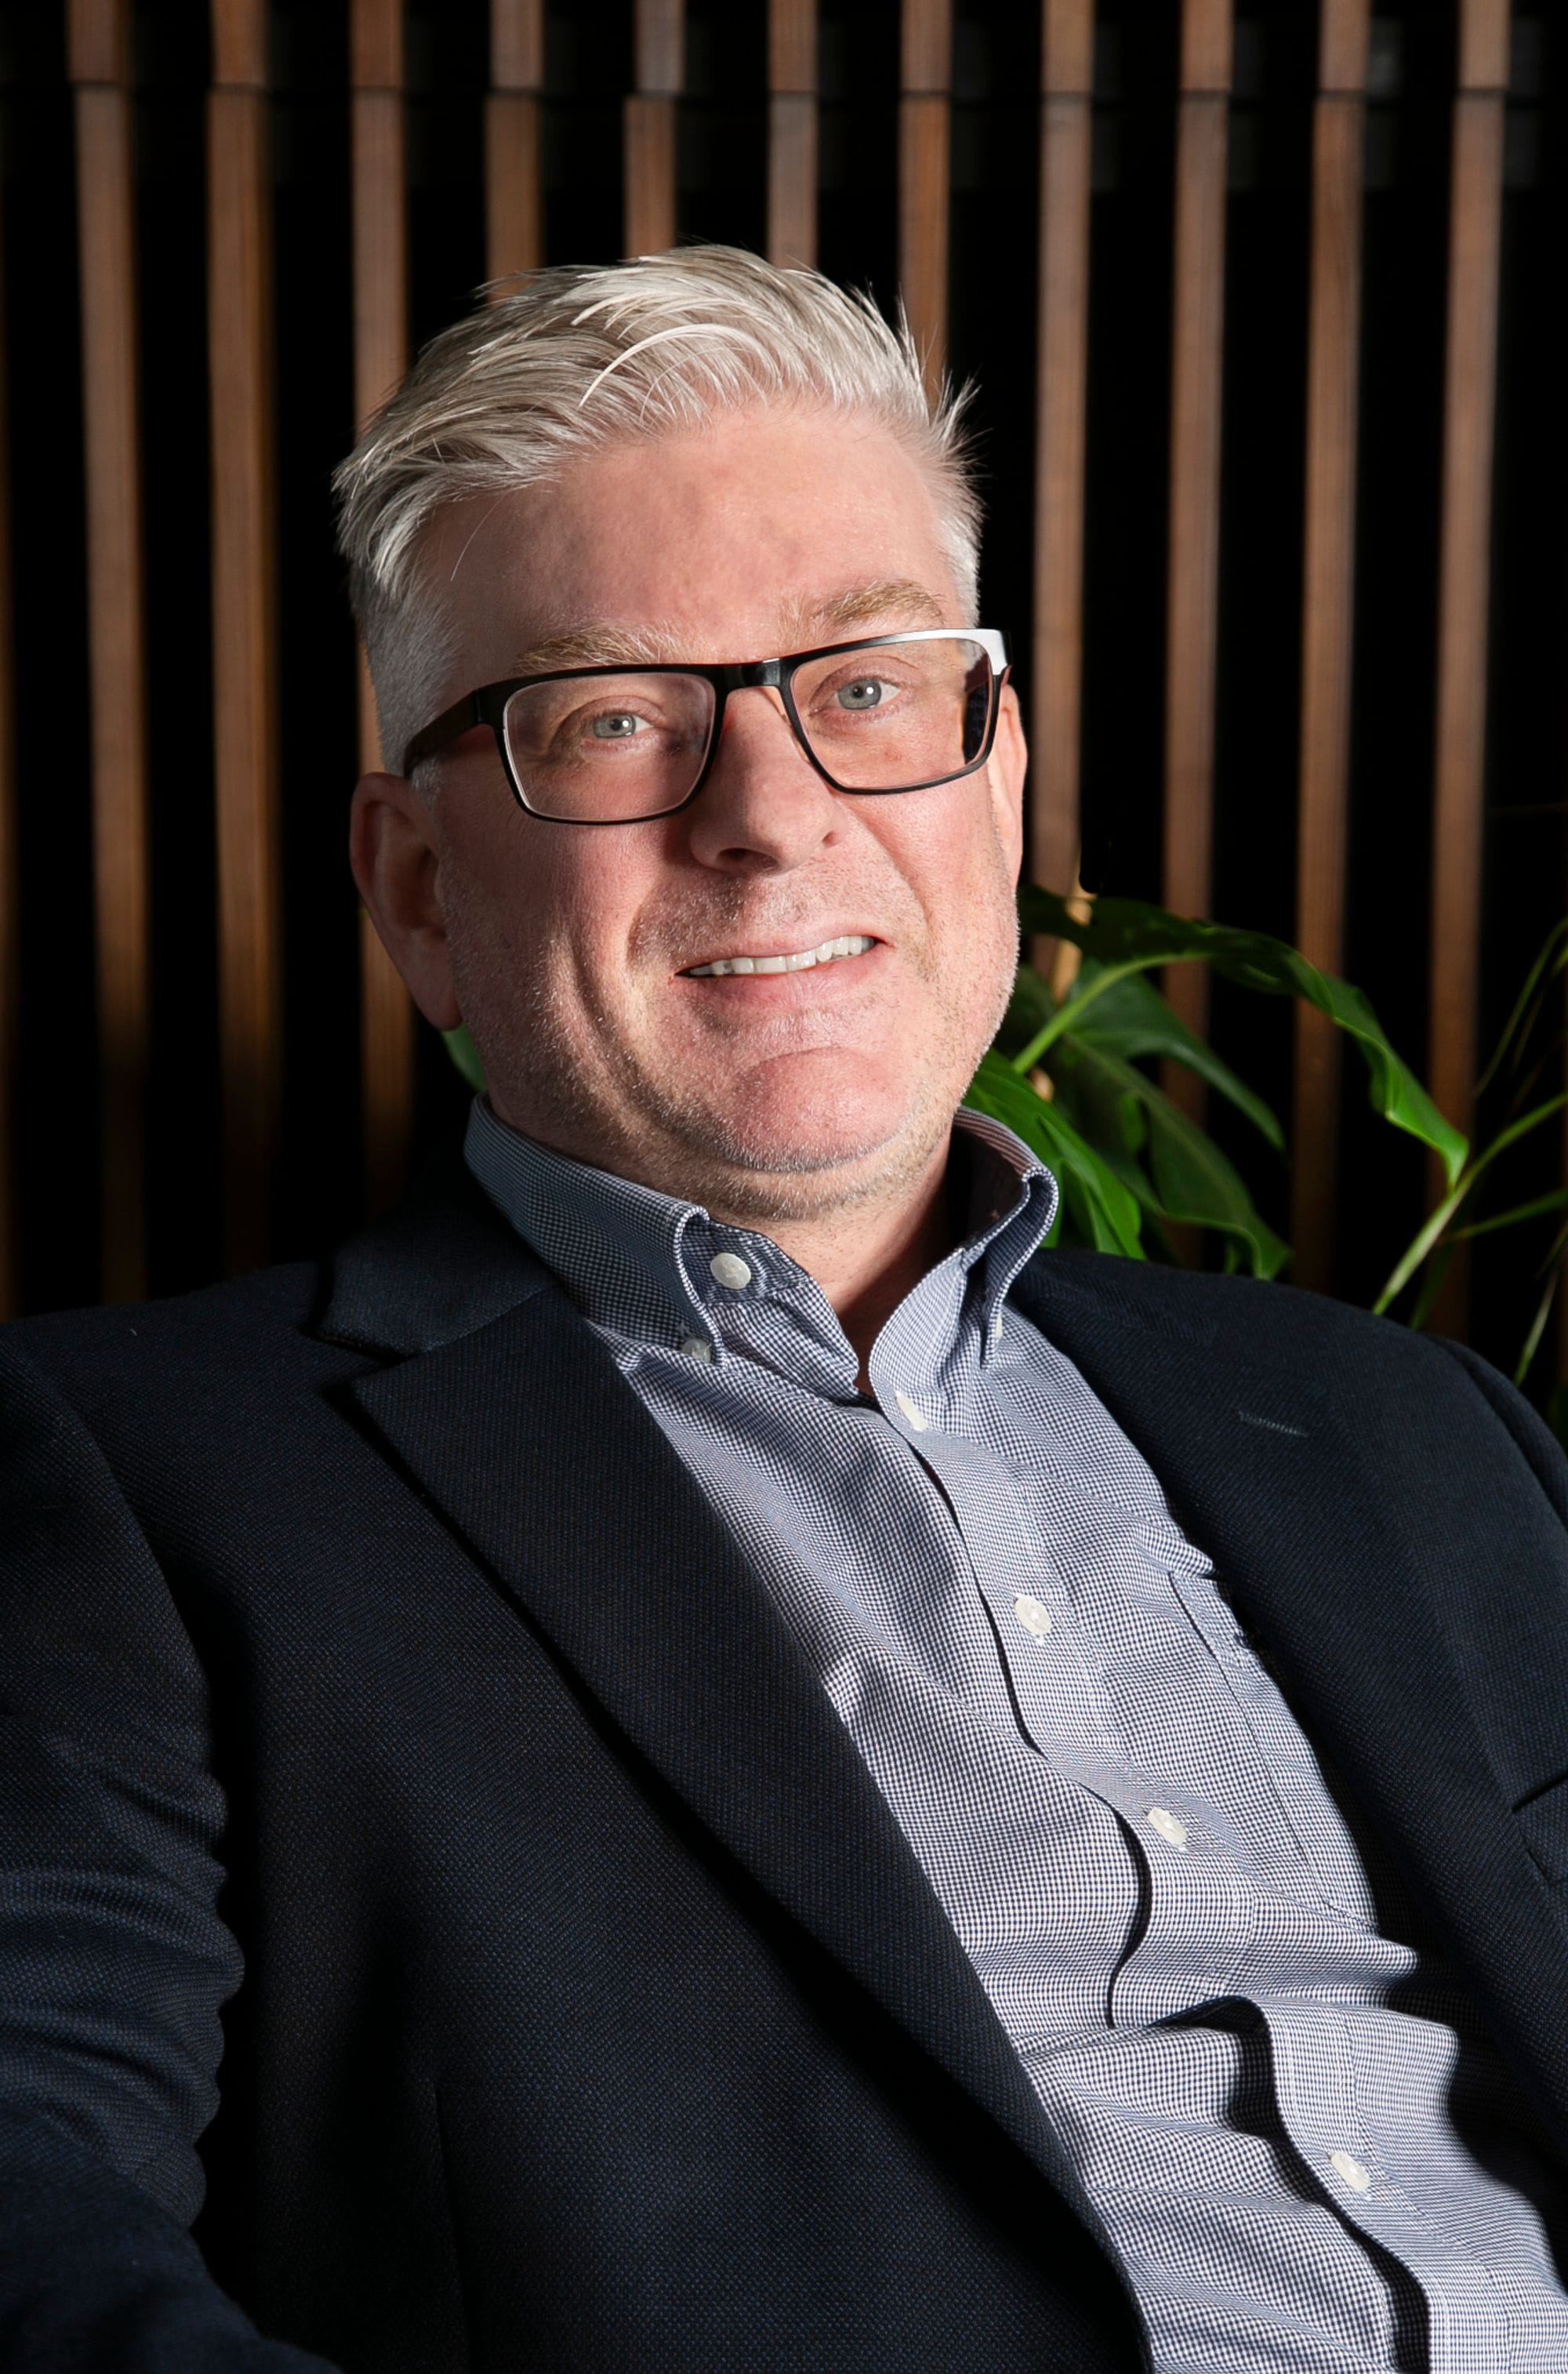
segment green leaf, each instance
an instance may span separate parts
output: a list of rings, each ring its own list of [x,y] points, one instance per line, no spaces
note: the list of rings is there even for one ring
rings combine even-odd
[[[1521,1045],[1528,1036],[1536,1016],[1531,1008],[1545,980],[1555,976],[1568,961],[1568,917],[1554,925],[1529,970],[1493,1054],[1477,1083],[1476,1096],[1481,1096],[1498,1072],[1517,1036]]]
[[[988,1051],[964,1099],[965,1105],[1005,1122],[1050,1168],[1059,1182],[1065,1205],[1086,1241],[1096,1249],[1131,1258],[1145,1259],[1141,1240],[1141,1216],[1138,1198],[1111,1166],[1062,1113],[1019,1077],[1006,1059]]]
[[[1544,1194],[1481,1221],[1450,1230],[1448,1241],[1454,1242],[1475,1238],[1522,1223],[1553,1210],[1568,1207],[1568,1189],[1561,1189]]]
[[[1522,1388],[1539,1345],[1559,1285],[1562,1273],[1560,1267],[1554,1267],[1539,1301],[1514,1374],[1513,1381],[1516,1388]]]
[[[1174,1012],[1144,974],[1126,975],[1085,1005],[1081,1018],[1075,1018],[1075,1008],[1091,990],[1104,969],[1092,958],[1086,958],[1062,1011],[1065,1018],[1064,1034],[1127,1060],[1167,1058],[1184,1065],[1234,1105],[1273,1146],[1282,1151],[1285,1134],[1272,1111]]]
[[[1568,1091],[1550,1099],[1503,1130],[1468,1168],[1426,1221],[1398,1263],[1373,1307],[1375,1313],[1384,1313],[1447,1228],[1447,1225],[1493,1160],[1510,1146],[1568,1105]]]
[[[486,1076],[482,1061],[466,1028],[461,1026],[442,1035],[447,1052],[461,1075],[477,1091],[482,1093],[486,1087]]]
[[[1126,1099],[1135,1100],[1148,1129],[1147,1164],[1149,1177],[1139,1196],[1147,1208],[1164,1223],[1201,1226],[1222,1234],[1256,1276],[1274,1277],[1290,1259],[1290,1249],[1259,1216],[1242,1179],[1214,1141],[1152,1082],[1119,1057],[1075,1040],[1060,1041],[1058,1052],[1058,1098],[1082,1086],[1085,1073],[1092,1075],[1099,1099],[1118,1108]]]
[[[1043,975],[1033,967],[1026,963],[1019,965],[1008,1006],[994,1043],[996,1051],[1011,1058],[1056,1012],[1058,1003]]]
[[[1082,1029],[1081,1019],[1067,1019],[1090,996],[1108,995],[1117,981],[1164,964],[1202,959],[1223,977],[1263,993],[1297,996],[1322,1012],[1356,1042],[1367,1068],[1371,1102],[1383,1117],[1439,1153],[1451,1187],[1459,1178],[1468,1149],[1467,1139],[1437,1110],[1422,1085],[1393,1050],[1362,993],[1320,970],[1287,944],[1267,935],[1176,916],[1142,901],[1099,898],[1087,923],[1079,921],[1061,897],[1032,886],[1020,890],[1020,916],[1025,932],[1067,938],[1104,968],[1090,989],[1063,1007],[1014,1062],[1025,1071],[1066,1028]]]

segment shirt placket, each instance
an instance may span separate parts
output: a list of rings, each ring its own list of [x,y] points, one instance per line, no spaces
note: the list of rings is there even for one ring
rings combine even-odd
[[[1366,2115],[1365,2101],[1373,2089],[1362,2065],[1362,2043],[1354,2014],[1329,2005],[1270,2004],[1260,2005],[1268,2026],[1279,2115],[1293,2147],[1347,2221],[1401,2262],[1422,2288],[1430,2319],[1430,2374],[1496,2374],[1512,2364],[1509,2310],[1487,2268],[1434,2228],[1422,2211],[1420,2182],[1408,2179],[1377,2121]]]

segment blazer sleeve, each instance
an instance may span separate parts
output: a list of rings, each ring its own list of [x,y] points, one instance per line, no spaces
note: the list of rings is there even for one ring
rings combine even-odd
[[[205,2193],[196,2142],[217,2109],[221,2007],[242,1981],[240,1948],[218,1912],[225,1800],[210,1769],[206,1681],[161,1572],[88,1430],[15,1342],[0,1342],[0,2365],[20,2374],[321,2374],[324,2361],[264,2338],[211,2279],[188,2229]]]

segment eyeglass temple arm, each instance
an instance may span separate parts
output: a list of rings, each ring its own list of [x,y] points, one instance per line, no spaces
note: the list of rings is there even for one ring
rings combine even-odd
[[[404,753],[399,771],[405,778],[409,775],[413,767],[474,726],[489,722],[482,714],[479,696],[475,692],[464,696],[412,738]]]

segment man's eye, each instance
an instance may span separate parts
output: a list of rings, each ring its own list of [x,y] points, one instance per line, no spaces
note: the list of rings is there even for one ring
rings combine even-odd
[[[589,732],[594,738],[613,741],[626,741],[636,737],[647,722],[633,712],[619,711],[602,714],[590,720]]]
[[[855,680],[839,688],[835,697],[841,709],[853,712],[862,712],[879,706],[890,688],[884,680],[877,678],[865,678]]]

